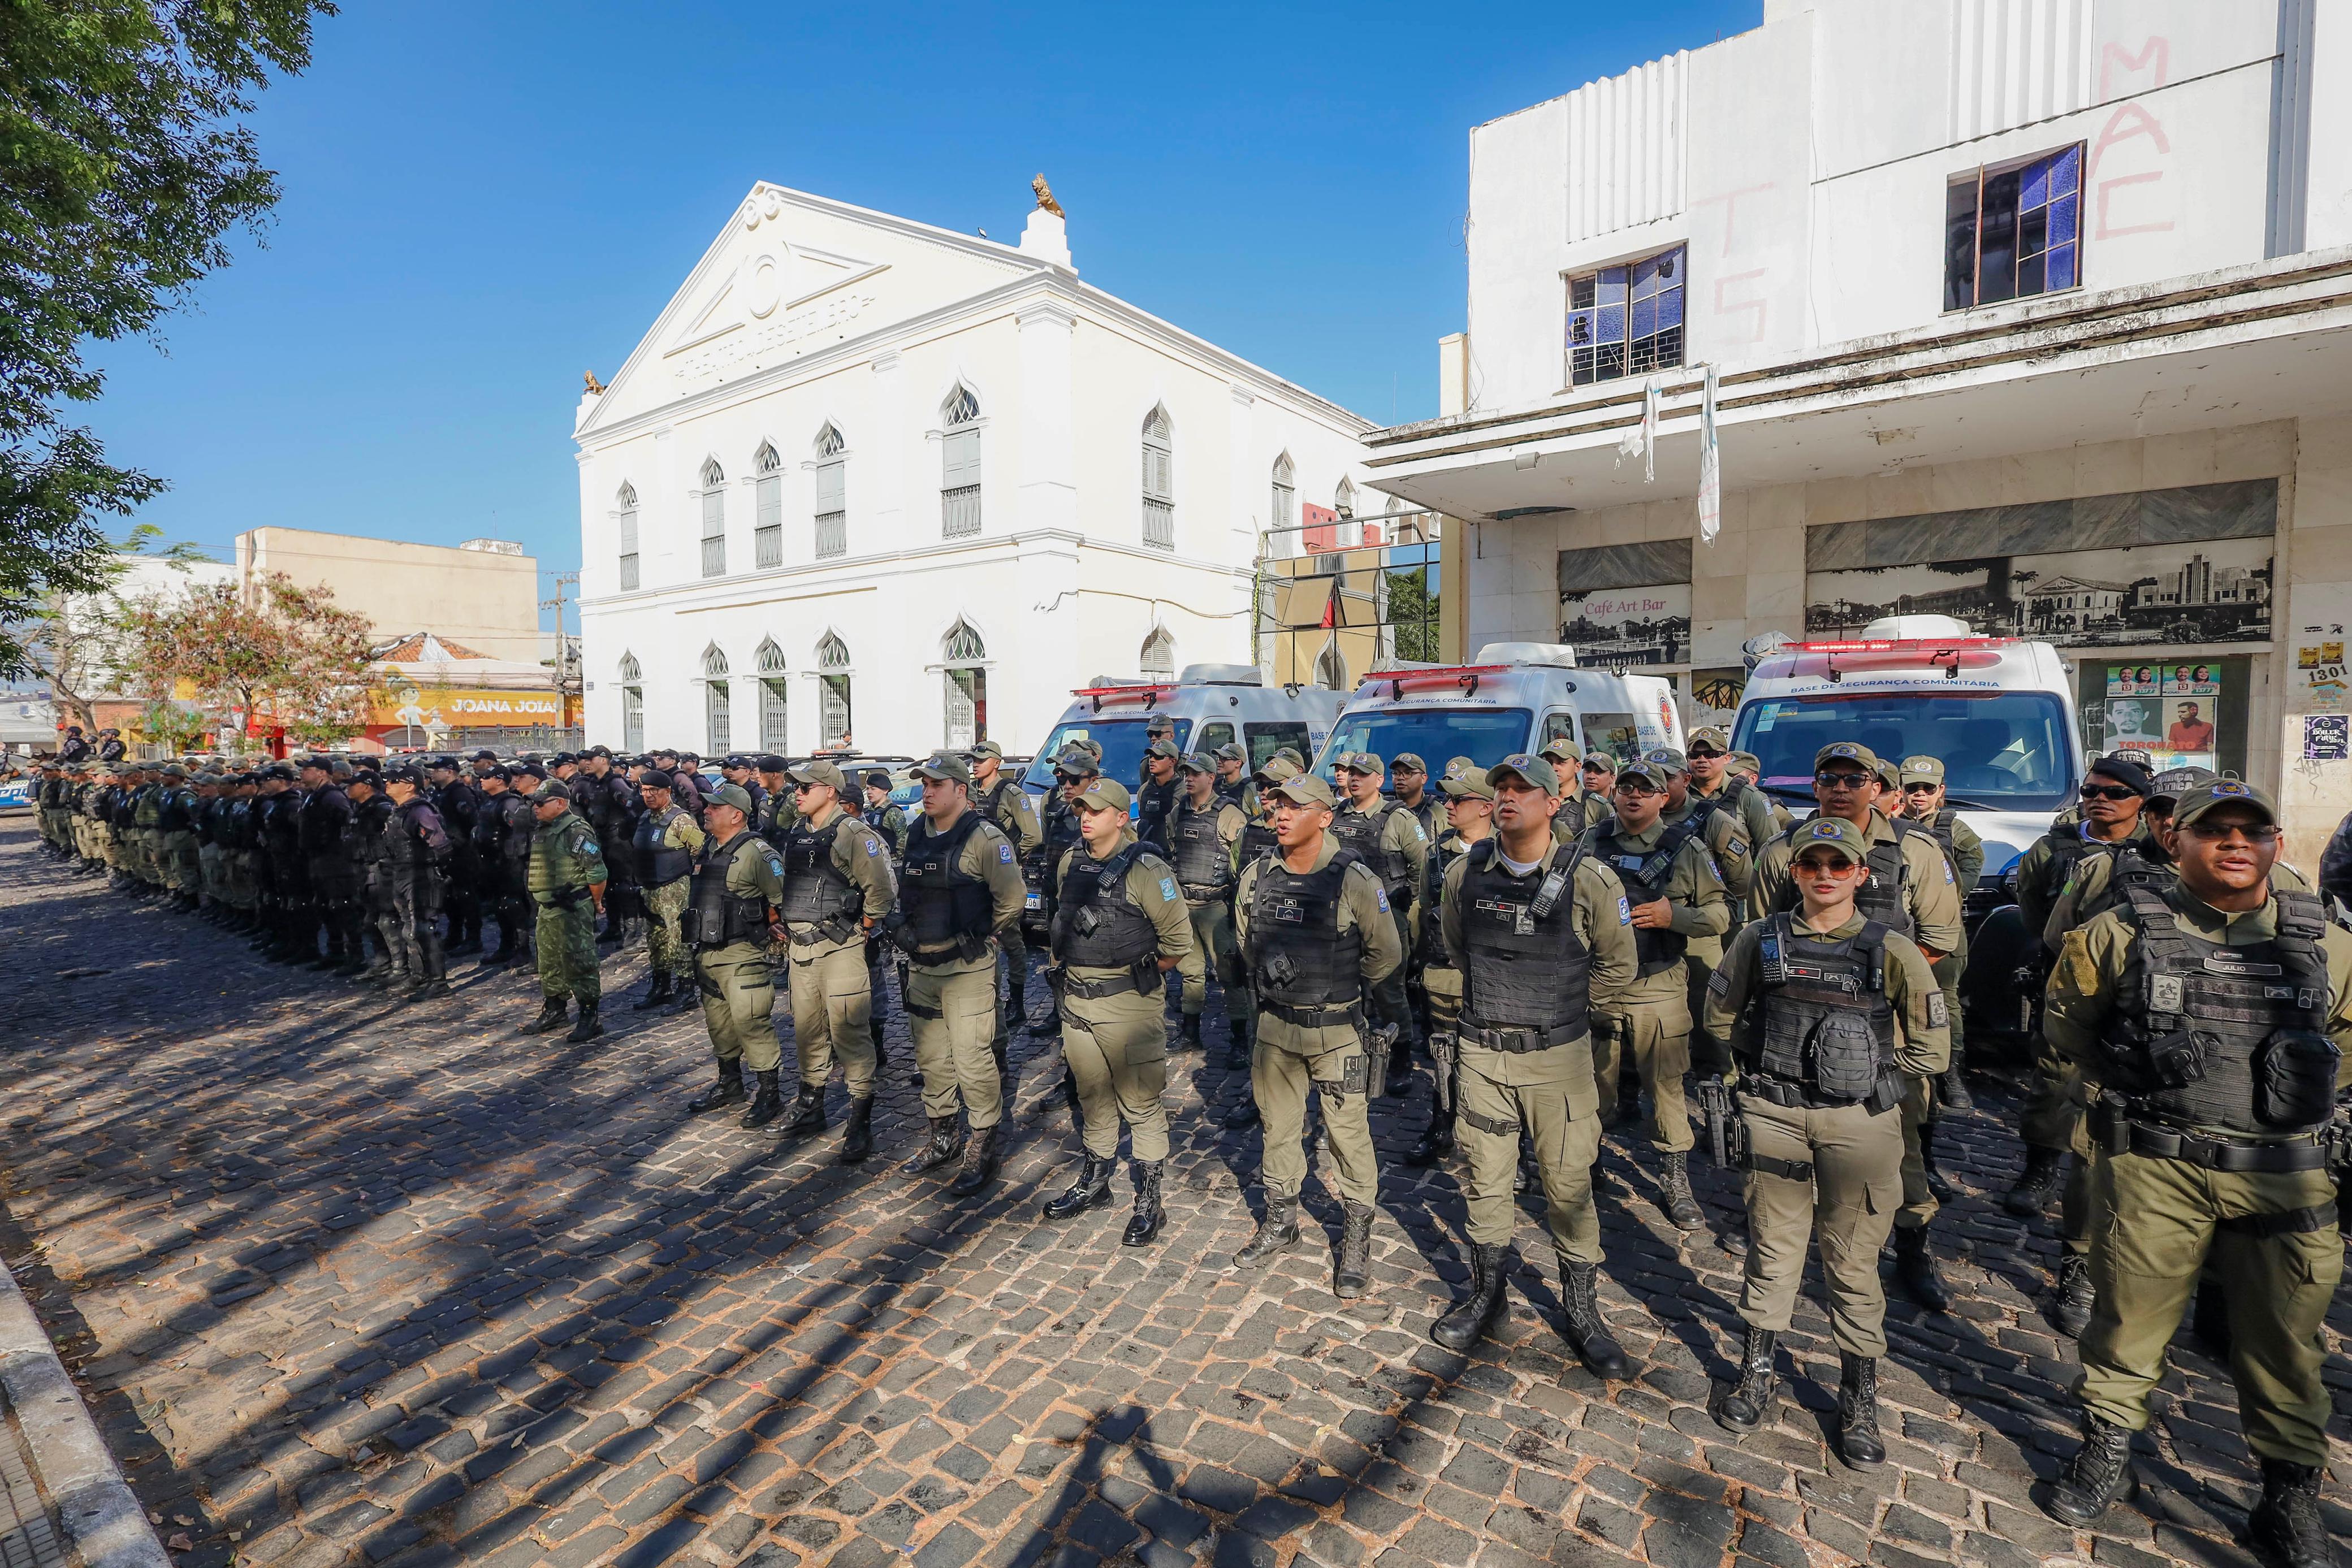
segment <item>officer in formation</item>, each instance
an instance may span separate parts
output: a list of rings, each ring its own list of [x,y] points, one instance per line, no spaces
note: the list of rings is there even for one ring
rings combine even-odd
[[[897,886],[890,852],[881,835],[847,807],[849,782],[835,763],[820,758],[802,764],[786,775],[795,797],[793,821],[783,844],[783,888],[779,903],[789,954],[790,989],[799,1076],[798,1096],[786,1136],[811,1136],[826,1129],[824,1098],[836,1055],[842,1063],[850,1103],[840,1161],[862,1163],[872,1152],[871,1120],[877,1062],[871,1034],[871,986],[866,954],[872,934],[894,906]],[[772,1075],[761,1082],[761,1094],[772,1093]],[[760,1124],[756,1110],[746,1124]]]
[[[1166,825],[1181,789],[1179,776],[1182,755],[1173,737],[1173,722],[1161,717],[1154,720],[1150,728],[1152,738],[1142,761],[1142,775],[1136,796],[1136,828],[1140,841],[1164,852]]]
[[[1040,897],[1041,915],[1049,930],[1054,915],[1055,873],[1064,855],[1082,841],[1074,799],[1099,771],[1100,751],[1091,742],[1081,739],[1066,743],[1053,763],[1055,784],[1039,809],[1040,846],[1032,865]],[[1062,1029],[1057,995],[1051,1009],[1029,1027],[1031,1037],[1054,1035]]]
[[[1256,811],[1255,787],[1250,776],[1247,752],[1239,742],[1227,742],[1217,748],[1214,754],[1217,765],[1216,789],[1219,795],[1243,809],[1246,816]]]
[[[1013,843],[1024,866],[1043,849],[1043,835],[1035,810],[1016,776],[1003,767],[1002,747],[992,740],[981,740],[965,754],[972,774],[971,797],[974,810],[999,828]],[[1007,1030],[1026,1024],[1026,989],[1029,958],[1019,921],[999,936],[1005,986],[1004,1012]]]
[[[667,1006],[681,1011],[699,1000],[694,968],[695,947],[685,939],[681,924],[688,904],[695,858],[706,841],[706,832],[674,800],[674,779],[668,775],[646,768],[634,789],[640,809],[630,831],[629,854],[614,857],[633,862],[634,878],[646,925],[650,977],[646,995],[634,1005],[635,1010],[651,1010]]]
[[[541,1013],[523,1029],[526,1033],[547,1033],[564,1022],[568,1002],[576,1002],[579,1012],[566,1041],[578,1044],[601,1036],[601,986],[595,921],[602,915],[608,874],[601,846],[586,819],[571,810],[570,789],[561,780],[540,781],[527,798],[536,827],[529,844],[525,889],[535,909],[534,941],[543,1002]]]
[[[1202,1047],[1202,1015],[1207,1001],[1207,978],[1213,970],[1222,991],[1233,1051],[1246,1052],[1253,1019],[1250,996],[1233,935],[1231,902],[1238,879],[1240,844],[1248,822],[1241,807],[1217,791],[1215,758],[1196,753],[1182,763],[1184,791],[1166,821],[1164,852],[1183,897],[1192,939],[1180,955],[1181,1040],[1194,1050]]]
[[[1408,948],[1429,842],[1414,813],[1382,795],[1385,766],[1379,755],[1360,751],[1339,757],[1336,769],[1347,799],[1339,804],[1329,829],[1339,844],[1351,852],[1381,879],[1401,951]],[[1375,1066],[1381,1079],[1374,1091],[1393,1096],[1410,1092],[1410,1059],[1418,1033],[1406,989],[1405,967],[1401,964],[1380,978],[1372,994],[1372,1016],[1380,1030]]]
[[[1459,1101],[1457,1030],[1463,999],[1462,974],[1446,947],[1442,919],[1424,917],[1418,929],[1413,959],[1419,967],[1427,1011],[1425,1040],[1433,1066],[1433,1106],[1427,1124],[1403,1158],[1408,1166],[1429,1167],[1453,1151]],[[1455,860],[1492,834],[1495,792],[1485,769],[1478,768],[1465,756],[1449,760],[1438,784],[1445,815],[1425,862],[1422,906],[1425,911],[1440,911],[1444,881]]]
[[[1927,829],[1934,836],[1963,895],[1978,884],[1986,859],[1982,841],[1946,800],[1944,763],[1933,756],[1915,755],[1901,759],[1898,775],[1901,816]],[[1968,1111],[1973,1103],[1962,1078],[1964,1042],[1958,988],[1969,958],[1965,929],[1951,962],[1938,967],[1949,1019],[1949,1063],[1937,1083],[1938,1105],[1953,1111]]]
[[[1129,793],[1118,781],[1095,777],[1075,797],[1082,840],[1055,867],[1055,910],[1049,945],[1064,1024],[1064,1053],[1076,1086],[1084,1160],[1072,1187],[1043,1205],[1044,1218],[1061,1220],[1109,1203],[1121,1122],[1129,1129],[1133,1205],[1122,1244],[1140,1248],[1157,1238],[1162,1228],[1161,1178],[1171,1143],[1165,1103],[1167,1042],[1162,996],[1165,974],[1192,955],[1196,926],[1174,870],[1130,831]]]
[[[738,786],[721,784],[704,801],[704,842],[694,854],[687,909],[681,918],[681,935],[693,951],[695,980],[718,1071],[714,1086],[687,1104],[689,1113],[701,1114],[753,1100],[742,1124],[748,1127],[763,1126],[781,1114],[780,1042],[772,1024],[775,985],[766,953],[775,938],[782,894],[783,862],[773,847],[751,830],[755,808],[751,796]],[[741,1074],[748,1067],[760,1087],[757,1098],[746,1090]]]
[[[1590,825],[1607,810],[1608,798],[1605,792],[1596,799],[1586,793],[1583,747],[1573,740],[1561,736],[1548,742],[1538,755],[1551,765],[1560,783],[1552,812],[1553,831],[1563,842],[1580,839]]]
[[[387,956],[386,986],[404,983],[413,996],[437,997],[449,995],[440,916],[446,863],[452,842],[437,810],[425,794],[424,775],[415,766],[395,766],[383,774],[383,791],[392,809],[383,820],[382,845],[378,857],[384,894],[377,927]]]

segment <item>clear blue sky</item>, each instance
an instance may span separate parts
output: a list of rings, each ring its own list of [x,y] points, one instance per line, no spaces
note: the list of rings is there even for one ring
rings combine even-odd
[[[547,572],[577,567],[577,490],[569,430],[584,369],[613,374],[752,181],[763,178],[954,229],[1015,238],[1041,169],[1067,209],[1073,255],[1087,279],[1381,423],[1435,413],[1434,340],[1463,325],[1462,226],[1468,128],[1646,59],[1759,25],[1761,0],[1644,5],[1083,6],[640,5],[350,0],[319,27],[312,69],[268,90],[254,123],[285,192],[263,247],[248,242],[164,328],[162,353],[142,342],[102,348],[109,390],[89,418],[116,457],[164,476],[172,486],[142,516],[226,559],[236,532],[269,523],[447,544],[481,534],[521,540]]]

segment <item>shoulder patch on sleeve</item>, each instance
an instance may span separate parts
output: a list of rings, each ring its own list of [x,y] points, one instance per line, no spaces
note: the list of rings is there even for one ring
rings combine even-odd
[[[1171,902],[1177,901],[1178,895],[1178,888],[1173,875],[1160,877],[1159,883],[1160,890],[1163,899]]]
[[[1730,984],[1728,974],[1721,969],[1717,969],[1710,975],[1706,988],[1709,993],[1717,997],[1727,997]],[[1937,994],[1940,1001],[1940,993]]]
[[[1375,896],[1378,907],[1383,912],[1389,911],[1391,906],[1384,887],[1375,888]]]
[[[1954,878],[1949,861],[1939,858],[1939,862],[1942,867],[1944,880],[1948,886],[1954,883]]]
[[[878,856],[882,852],[882,845],[880,840],[869,831],[864,838],[865,853],[870,858]]]
[[[1939,1028],[1949,1027],[1948,1010],[1945,996],[1941,990],[1927,992],[1925,999],[1927,1020],[1931,1026]]]
[[[1621,926],[1630,925],[1630,905],[1627,896],[1621,893],[1616,900]]]
[[[999,850],[999,858],[1002,862],[1009,864],[1014,861],[1014,853],[1011,843],[1000,843]]]
[[[1748,847],[1744,841],[1735,836],[1727,841],[1722,852],[1727,858],[1738,858],[1745,856]]]

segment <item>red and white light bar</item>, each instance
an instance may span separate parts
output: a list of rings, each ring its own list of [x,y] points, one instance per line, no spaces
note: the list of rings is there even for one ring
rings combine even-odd
[[[1932,653],[2000,647],[2013,643],[2018,639],[2004,637],[1966,637],[1953,638],[1885,639],[1792,643],[1774,651],[1780,653]]]
[[[1444,666],[1370,673],[1360,678],[1359,687],[1390,685],[1393,695],[1401,695],[1405,688],[1427,686],[1456,686],[1474,692],[1483,675],[1507,672],[1514,667],[1507,663],[1462,666]]]

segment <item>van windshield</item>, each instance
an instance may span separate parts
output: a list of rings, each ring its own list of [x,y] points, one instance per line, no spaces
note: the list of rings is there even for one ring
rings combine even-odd
[[[1131,718],[1072,720],[1056,727],[1024,776],[1023,783],[1027,789],[1049,789],[1055,785],[1054,761],[1067,742],[1089,737],[1102,747],[1101,774],[1132,789],[1141,777],[1143,756],[1149,746],[1148,717],[1139,716]],[[1176,718],[1173,736],[1180,751],[1184,750],[1194,725],[1191,718]]]
[[[1811,801],[1814,758],[1820,747],[1835,740],[1858,741],[1884,760],[1927,754],[1945,763],[1947,794],[1953,804],[1994,810],[2048,811],[2064,805],[2077,786],[2068,708],[2052,693],[2019,691],[1977,695],[1823,694],[1759,700],[1742,706],[1737,723],[1732,747],[1752,752],[1762,761],[1760,783],[1778,794]]]
[[[1454,756],[1467,756],[1475,765],[1485,768],[1528,747],[1531,714],[1527,708],[1412,709],[1369,709],[1341,715],[1315,767],[1327,779],[1334,776],[1337,758],[1343,753],[1370,751],[1388,762],[1403,751],[1419,754],[1433,777],[1440,775]]]

